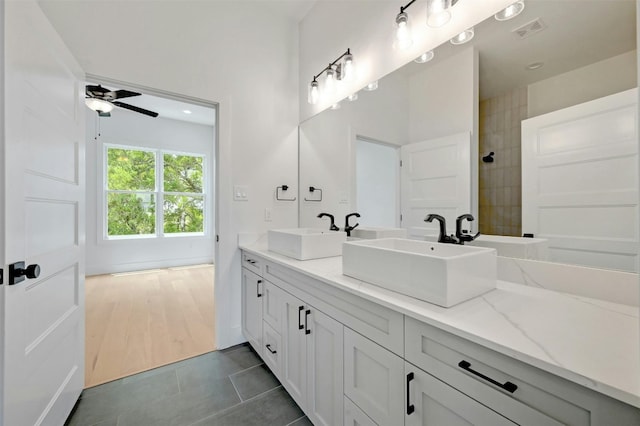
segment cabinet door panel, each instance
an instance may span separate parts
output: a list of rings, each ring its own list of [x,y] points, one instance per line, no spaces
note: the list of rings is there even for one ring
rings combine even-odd
[[[487,425],[496,426],[514,426],[514,423],[471,398],[412,365],[405,362],[405,374],[413,373],[413,380],[409,382],[408,390],[407,403],[413,405],[414,411],[410,414],[405,414],[405,426],[461,426],[474,425],[483,426]]]
[[[262,294],[264,286],[262,278],[243,267],[242,272],[242,327],[243,333],[256,352],[262,356],[263,352],[262,343],[263,332],[262,328],[263,322]]]
[[[283,328],[282,332],[284,357],[283,361],[282,384],[299,406],[306,411],[307,364],[306,353],[306,339],[304,328],[300,329],[299,325],[304,325],[304,313],[306,306],[303,302],[287,293],[283,292]]]
[[[282,331],[282,312],[283,308],[282,306],[283,290],[271,283],[265,280],[263,300],[263,308],[264,320],[273,327],[276,332],[281,333]]]
[[[309,315],[305,316],[305,329],[307,341],[308,381],[308,416],[314,425],[340,426],[343,422],[343,325],[311,306]]]
[[[281,377],[283,355],[282,354],[282,342],[281,335],[272,328],[266,321],[263,325],[264,358],[265,363],[277,377]]]
[[[403,359],[350,329],[345,328],[345,394],[372,418],[378,425],[399,425],[403,424],[404,408],[404,363]]]
[[[348,398],[346,396],[344,399],[344,426],[379,426],[370,418],[357,406]]]

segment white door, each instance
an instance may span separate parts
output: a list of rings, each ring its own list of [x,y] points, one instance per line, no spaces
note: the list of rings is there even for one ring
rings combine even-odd
[[[0,323],[4,343],[0,355],[3,359],[2,404],[0,408],[0,424],[5,426],[62,425],[83,389],[84,375],[84,255],[85,224],[84,135],[83,72],[34,1],[4,1],[0,6],[4,12],[5,62],[4,137],[0,151],[4,156],[1,176],[4,195],[0,214],[4,213],[4,247],[3,259],[5,275],[4,285],[0,286]],[[9,285],[8,265],[20,261],[40,265],[40,277]]]
[[[638,201],[637,88],[525,120],[522,124],[522,232],[549,239],[549,255],[551,261],[638,272]]]
[[[426,235],[438,237],[438,223],[423,222],[428,214],[439,214],[446,218],[448,234],[455,233],[455,219],[460,215],[472,212],[471,203],[470,133],[466,132],[454,135],[401,146],[401,203],[402,217],[401,226],[407,229],[408,238],[424,239]],[[477,223],[471,223],[471,230],[477,230]]]

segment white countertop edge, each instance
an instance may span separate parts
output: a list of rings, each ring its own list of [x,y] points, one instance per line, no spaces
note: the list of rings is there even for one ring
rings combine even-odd
[[[404,306],[407,302],[414,305],[424,304],[426,309],[444,309],[428,303],[417,300],[347,276],[341,275],[341,283],[321,274],[317,274],[301,268],[295,263],[312,261],[300,261],[270,252],[265,248],[260,248],[260,243],[255,246],[240,246],[242,250],[265,258],[277,264],[291,268],[302,274],[375,303],[381,305],[475,343],[570,381],[602,394],[636,407],[640,409],[640,389],[632,390],[600,381],[575,372],[569,368],[558,365],[485,338],[438,320],[417,310],[410,309]],[[498,280],[497,288],[507,290],[512,286],[519,285]],[[531,288],[535,291],[551,292],[551,290]]]

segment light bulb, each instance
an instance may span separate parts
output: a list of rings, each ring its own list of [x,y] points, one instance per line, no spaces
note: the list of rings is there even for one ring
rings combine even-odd
[[[336,87],[336,73],[332,65],[326,70],[325,87],[326,93],[330,95],[334,93],[335,93]]]
[[[474,28],[472,27],[468,29],[457,35],[450,40],[451,44],[458,45],[466,43],[473,39],[474,35]]]
[[[433,28],[441,27],[447,23],[451,18],[450,8],[451,6],[451,0],[427,0],[427,25]]]
[[[365,86],[364,90],[369,91],[373,91],[377,89],[378,87],[378,82],[377,80],[370,83],[366,86]]]
[[[358,93],[356,92],[352,94],[347,97],[348,100],[352,102],[358,99]]]
[[[411,27],[409,22],[409,18],[407,14],[402,12],[397,15],[396,20],[396,37],[394,47],[400,50],[404,50],[410,47],[413,43],[411,31]]]
[[[354,78],[355,70],[353,55],[348,52],[344,57],[342,68],[341,79],[344,81],[349,81]]]
[[[319,85],[316,79],[314,77],[314,80],[309,84],[308,97],[308,102],[313,105],[316,104],[319,98]]]
[[[419,63],[425,63],[431,61],[434,57],[434,51],[432,50],[424,53],[414,60],[414,62]]]
[[[524,1],[520,0],[508,6],[504,9],[494,15],[495,19],[499,21],[505,21],[513,18],[520,14],[524,10],[525,6]]]
[[[104,100],[93,98],[86,98],[85,101],[86,106],[93,110],[93,111],[97,111],[107,113],[114,109],[114,105]]]

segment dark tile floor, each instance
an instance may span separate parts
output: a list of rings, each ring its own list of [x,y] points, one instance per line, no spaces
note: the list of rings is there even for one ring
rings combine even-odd
[[[259,425],[280,426],[305,426],[311,423],[254,351],[246,344],[203,355],[84,390],[75,410],[64,426],[216,426],[222,425],[245,426]]]

